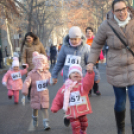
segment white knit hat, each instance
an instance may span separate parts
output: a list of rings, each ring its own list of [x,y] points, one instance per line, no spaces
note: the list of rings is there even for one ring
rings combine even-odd
[[[71,73],[76,72],[78,72],[82,77],[82,69],[80,65],[78,64],[73,64],[69,67],[69,71],[68,76],[69,77]]]
[[[82,37],[82,33],[81,29],[77,26],[74,26],[70,28],[69,33],[69,38],[81,38]]]
[[[18,66],[19,68],[19,61],[17,57],[13,57],[12,68],[15,66]]]

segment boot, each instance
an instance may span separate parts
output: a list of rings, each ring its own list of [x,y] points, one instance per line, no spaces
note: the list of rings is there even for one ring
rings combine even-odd
[[[69,127],[70,124],[70,120],[65,117],[67,116],[64,116],[64,125],[67,127]]]
[[[47,119],[45,119],[43,120],[44,130],[49,130],[50,128],[49,124],[49,120]]]
[[[134,110],[133,108],[130,112],[131,116],[131,120],[132,128],[132,134],[134,134]]]
[[[32,114],[33,121],[33,125],[34,127],[38,127],[38,116],[33,116]]]
[[[125,111],[127,110],[124,110],[120,112],[115,111],[115,116],[117,128],[117,134],[125,134]]]

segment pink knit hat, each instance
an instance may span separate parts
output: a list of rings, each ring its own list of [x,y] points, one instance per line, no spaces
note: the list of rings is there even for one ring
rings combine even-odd
[[[69,38],[81,38],[82,37],[82,33],[81,29],[77,26],[74,26],[70,28],[69,33]]]
[[[13,57],[12,68],[16,66],[20,67],[19,66],[19,61],[17,57]]]
[[[82,69],[80,65],[78,64],[72,64],[69,68],[68,78],[70,74],[74,72],[78,72],[82,77]]]
[[[34,65],[34,69],[36,70],[40,69],[38,70],[47,70],[45,69],[49,68],[49,66],[48,61],[46,56],[42,54],[40,54],[36,51],[34,52],[33,53],[33,57],[32,61]]]

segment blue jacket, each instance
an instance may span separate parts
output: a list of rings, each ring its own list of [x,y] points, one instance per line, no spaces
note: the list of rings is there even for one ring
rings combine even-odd
[[[52,76],[53,78],[57,78],[58,74],[61,70],[63,67],[63,80],[65,81],[68,77],[69,64],[66,63],[68,62],[75,63],[79,62],[79,60],[76,60],[72,58],[72,59],[67,58],[69,55],[69,57],[74,56],[79,56],[81,60],[80,60],[80,64],[82,68],[82,72],[84,77],[86,73],[86,66],[88,63],[89,54],[90,50],[89,46],[86,43],[86,39],[83,35],[82,38],[82,42],[80,46],[76,47],[72,47],[69,43],[69,35],[67,35],[64,39],[64,41],[60,51],[58,55],[57,62],[52,71]],[[95,67],[94,69],[95,73],[95,81],[100,79],[100,75],[98,71],[97,71]]]

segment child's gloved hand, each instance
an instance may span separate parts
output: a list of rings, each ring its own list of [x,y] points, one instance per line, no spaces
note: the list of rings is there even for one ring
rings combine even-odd
[[[52,109],[51,110],[52,113],[57,113],[57,111]]]
[[[25,96],[23,96],[21,100],[22,103],[25,107]]]
[[[7,86],[7,83],[6,82],[2,82],[3,86]]]

